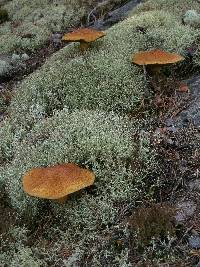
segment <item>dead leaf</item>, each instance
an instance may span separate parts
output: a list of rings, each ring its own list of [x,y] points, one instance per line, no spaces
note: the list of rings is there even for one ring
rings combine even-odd
[[[200,258],[200,250],[191,250],[190,253],[190,255]]]
[[[178,89],[176,90],[179,92],[184,93],[188,93],[189,91],[189,86],[188,88],[187,84],[181,83]]]
[[[156,95],[154,101],[155,105],[158,107],[162,107],[164,103],[164,101],[161,97],[160,95]]]

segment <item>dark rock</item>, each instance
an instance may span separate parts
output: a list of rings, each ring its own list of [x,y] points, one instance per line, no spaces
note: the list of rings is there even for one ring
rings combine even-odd
[[[193,215],[196,210],[197,206],[193,201],[189,200],[185,201],[183,201],[179,202],[176,206],[177,208],[177,212],[175,216],[176,221],[179,223],[181,223],[185,221],[190,217],[193,216]]]
[[[189,245],[194,249],[200,249],[200,236],[198,235],[191,235],[193,236],[189,237],[188,242],[189,240]]]
[[[174,124],[174,120],[172,118],[168,118],[168,120],[167,118],[165,123],[167,127],[175,127]]]
[[[141,0],[130,0],[129,2],[122,6],[114,10],[109,12],[101,19],[99,19],[87,25],[99,30],[103,30],[107,29],[116,23],[123,20],[128,17],[128,13],[140,3],[143,1]]]
[[[168,145],[173,146],[175,145],[175,141],[170,138],[169,138],[166,140]]]
[[[51,36],[51,43],[52,43],[54,47],[59,48],[61,45],[62,34],[60,33],[53,33]]]
[[[0,60],[6,61],[9,65],[11,62],[11,56],[7,54],[0,54]]]
[[[188,164],[186,160],[182,159],[180,162],[181,166],[183,167],[187,167],[187,163]]]
[[[189,187],[192,191],[196,191],[200,192],[200,179],[197,179],[189,182]]]
[[[13,67],[12,66],[11,57],[9,55],[1,54],[0,55],[0,76],[1,82],[4,77],[9,77]]]
[[[189,106],[186,109],[179,113],[179,115],[172,120],[172,119],[166,121],[167,126],[172,126],[180,128],[188,127],[191,124],[195,126],[196,128],[200,129],[200,82],[200,76],[196,76],[186,81],[185,82],[190,89],[190,93],[191,99]]]
[[[104,24],[104,20],[103,19],[99,19],[97,20],[93,23],[92,28],[99,29],[97,30],[102,30],[106,29],[106,28]]]
[[[112,25],[124,19],[128,16],[128,12],[138,5],[141,1],[142,0],[131,0],[133,1],[129,1],[128,3],[121,7],[115,10],[108,13],[105,17],[105,25]]]
[[[189,57],[191,59],[194,57],[198,49],[198,46],[196,44],[192,44],[191,46],[186,48],[185,51],[184,55],[185,57]]]
[[[175,133],[179,130],[175,127],[173,126],[165,128],[167,129],[167,131],[174,133]]]

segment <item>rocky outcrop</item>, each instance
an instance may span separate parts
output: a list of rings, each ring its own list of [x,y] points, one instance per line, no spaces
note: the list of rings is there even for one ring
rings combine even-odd
[[[199,129],[200,129],[200,76],[195,76],[185,82],[189,88],[190,90],[190,100],[188,106],[178,114],[175,118],[167,120],[167,126],[174,126],[180,128],[187,127],[191,124]]]
[[[143,1],[141,0],[131,0],[122,6],[111,11],[106,13],[102,18],[95,20],[87,25],[90,26],[91,26],[96,29],[103,30],[104,30],[110,27],[114,24],[128,17],[128,13],[140,3]],[[91,14],[92,16],[92,13]]]

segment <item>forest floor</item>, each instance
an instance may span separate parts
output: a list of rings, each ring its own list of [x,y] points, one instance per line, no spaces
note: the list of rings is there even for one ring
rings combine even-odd
[[[113,234],[112,241],[117,250],[121,250],[125,245],[128,249],[130,262],[136,267],[149,266],[154,266],[154,258],[159,257],[151,246],[147,254],[149,259],[145,259],[144,253],[145,249],[140,247],[136,251],[134,248],[134,238],[130,236],[129,240],[123,237],[119,238],[120,234],[120,230],[124,223],[128,221],[131,228],[140,223],[141,231],[141,237],[148,241],[148,235],[146,231],[146,224],[152,219],[152,228],[159,228],[162,223],[171,224],[169,228],[174,234],[174,238],[166,241],[166,232],[162,240],[155,246],[167,254],[171,249],[179,256],[173,261],[166,262],[158,266],[178,266],[200,266],[200,217],[200,114],[199,110],[200,102],[200,74],[197,68],[196,70],[188,60],[186,66],[182,70],[176,71],[174,77],[166,76],[163,85],[163,78],[155,82],[152,77],[148,76],[149,84],[149,90],[152,90],[153,96],[144,99],[137,111],[129,115],[134,119],[143,118],[148,110],[151,114],[151,118],[150,125],[144,133],[150,138],[152,149],[156,151],[157,160],[160,166],[159,170],[160,180],[155,182],[153,176],[150,177],[143,191],[149,192],[143,200],[142,207],[138,204],[140,208],[133,212],[131,206],[124,211],[121,218],[118,230],[113,229]],[[15,70],[12,75],[3,77],[0,83],[0,92],[5,100],[6,108],[2,111],[1,118],[2,122],[7,116],[9,117],[8,107],[17,87],[25,77],[42,66],[48,57],[66,45],[60,43],[61,32],[52,35],[47,45],[40,49],[29,58],[26,63],[27,67],[19,70]],[[16,226],[21,226],[25,223],[16,219],[16,212],[10,205],[6,195],[2,194],[0,198],[0,208],[1,212],[0,221],[0,232],[5,242],[9,242],[9,228]],[[50,215],[47,210],[41,219],[40,217],[34,224],[27,244],[31,247],[33,244],[41,242],[40,238],[42,230],[54,223]],[[60,257],[67,257],[70,252],[64,250],[60,252]],[[160,218],[162,222],[156,219],[157,214],[161,214]],[[53,264],[48,266],[59,266],[52,263]],[[141,199],[138,199],[138,203],[141,203]],[[51,244],[45,244],[45,246],[51,246]],[[83,262],[79,266],[85,266]],[[119,7],[118,3],[114,9]],[[117,235],[117,239],[113,238]]]

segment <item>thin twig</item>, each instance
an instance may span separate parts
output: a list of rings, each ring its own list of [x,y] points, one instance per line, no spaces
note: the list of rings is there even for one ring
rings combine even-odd
[[[146,67],[147,66],[143,65],[143,71],[145,79],[146,82],[147,79],[147,74]]]

